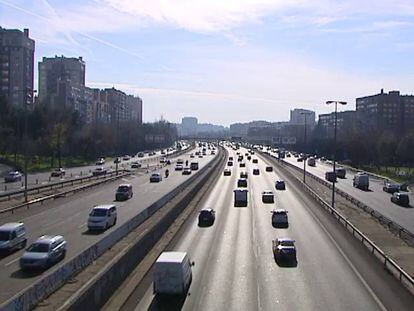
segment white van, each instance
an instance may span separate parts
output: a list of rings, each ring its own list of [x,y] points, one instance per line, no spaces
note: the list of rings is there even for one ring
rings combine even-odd
[[[195,264],[190,262],[186,252],[163,252],[158,258],[154,265],[153,280],[153,289],[155,294],[174,295],[185,295],[187,292],[192,280],[192,272],[191,267]]]
[[[27,242],[26,232],[25,227],[23,223],[7,223],[0,226],[0,251],[6,251],[6,252],[25,247]]]
[[[116,224],[117,218],[117,213],[115,205],[109,204],[111,205],[101,205],[95,206],[89,215],[88,222],[88,230],[105,230],[112,226]]]

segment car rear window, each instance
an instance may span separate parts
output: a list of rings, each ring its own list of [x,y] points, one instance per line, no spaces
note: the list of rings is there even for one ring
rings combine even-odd
[[[129,187],[127,186],[119,186],[118,188],[118,192],[128,192],[129,191]]]
[[[93,216],[106,216],[107,214],[107,210],[105,209],[94,209],[91,214]]]

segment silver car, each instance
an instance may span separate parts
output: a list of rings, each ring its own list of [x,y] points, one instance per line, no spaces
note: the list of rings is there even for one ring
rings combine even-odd
[[[20,259],[20,266],[22,270],[37,269],[46,269],[64,258],[66,253],[66,242],[63,237],[59,235],[53,236],[48,236],[46,235],[39,238],[30,246],[26,250]]]

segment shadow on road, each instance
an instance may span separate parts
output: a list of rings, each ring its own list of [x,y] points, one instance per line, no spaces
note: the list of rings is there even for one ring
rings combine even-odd
[[[181,310],[184,304],[186,297],[186,295],[174,296],[166,296],[156,295],[152,301],[151,305],[149,306],[148,310],[155,311],[155,310],[159,311],[163,310],[167,311],[177,311]]]
[[[12,277],[10,278],[21,279],[27,279],[35,277],[40,275],[45,271],[38,269],[40,270],[24,271],[19,269],[19,270],[14,271],[10,276]]]

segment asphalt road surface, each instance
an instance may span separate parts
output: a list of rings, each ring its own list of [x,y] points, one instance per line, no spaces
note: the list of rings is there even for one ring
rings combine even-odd
[[[65,168],[65,174],[62,178],[58,177],[51,177],[51,171],[32,173],[28,174],[28,187],[54,182],[61,181],[78,177],[87,176],[91,175],[93,170],[98,166],[96,165],[88,165],[79,167]],[[165,156],[169,156],[169,154],[162,155],[159,149],[154,156],[149,156],[147,152],[144,157],[139,158],[136,155],[129,160],[122,160],[118,167],[120,169],[129,168],[132,161],[139,161],[144,167],[147,165],[153,165],[158,162],[160,157]],[[0,194],[12,190],[18,190],[24,188],[24,176],[21,181],[4,183],[4,177],[8,172],[3,170],[0,181]],[[112,159],[110,162],[109,160],[102,166],[109,170],[115,170],[115,165]]]
[[[287,191],[276,191],[274,187],[275,180],[286,177],[274,172],[265,172],[265,164],[261,158],[257,165],[247,161],[249,200],[248,207],[233,207],[233,193],[241,169],[237,165],[232,168],[232,177],[221,176],[209,195],[199,208],[214,208],[216,212],[216,220],[213,226],[198,228],[196,212],[188,221],[169,249],[187,252],[195,264],[193,268],[193,280],[187,296],[167,299],[153,295],[150,271],[123,310],[306,310],[412,310],[414,303],[413,297],[371,256],[367,250],[306,195],[298,190],[287,179]],[[296,266],[280,266],[274,259],[272,252],[272,239],[278,237],[292,237],[296,242],[298,262]],[[289,227],[285,229],[272,228],[270,211],[275,207],[288,209]],[[274,191],[276,198],[275,204],[264,204],[261,200],[261,192],[268,189]],[[260,176],[252,176],[252,167],[260,167]]]
[[[372,178],[370,176],[370,182],[369,191],[366,191],[353,187],[353,178],[355,174],[351,171],[347,170],[345,179],[338,178],[336,185],[337,188],[347,193],[388,218],[411,232],[414,232],[414,208],[410,207],[402,207],[393,203],[390,200],[391,196],[392,195],[383,191],[383,182],[378,179]],[[332,165],[323,162],[318,160],[315,167],[306,166],[307,171],[325,180],[325,172],[332,171]],[[292,157],[283,159],[290,163],[303,169],[303,162],[297,162],[297,158]],[[411,207],[414,203],[414,198],[410,192]]]
[[[169,166],[170,176],[159,183],[149,183],[149,174],[143,174],[122,179],[115,182],[102,185],[92,189],[69,197],[56,200],[46,204],[5,216],[1,216],[0,224],[17,221],[25,222],[28,238],[28,245],[42,235],[49,234],[61,234],[67,240],[68,248],[66,259],[43,273],[23,273],[19,267],[19,259],[24,251],[21,250],[7,256],[0,257],[0,304],[40,278],[46,273],[62,264],[113,231],[115,226],[100,234],[92,234],[87,232],[87,218],[94,205],[113,203],[117,206],[117,213],[118,217],[116,226],[119,226],[156,201],[162,196],[189,178],[174,170],[174,164]],[[133,198],[123,202],[114,202],[115,191],[118,184],[126,182],[132,184],[134,193]],[[201,168],[209,163],[215,156],[209,155],[191,160],[188,153],[177,157],[190,161],[198,161]],[[164,177],[165,167],[160,171]]]

